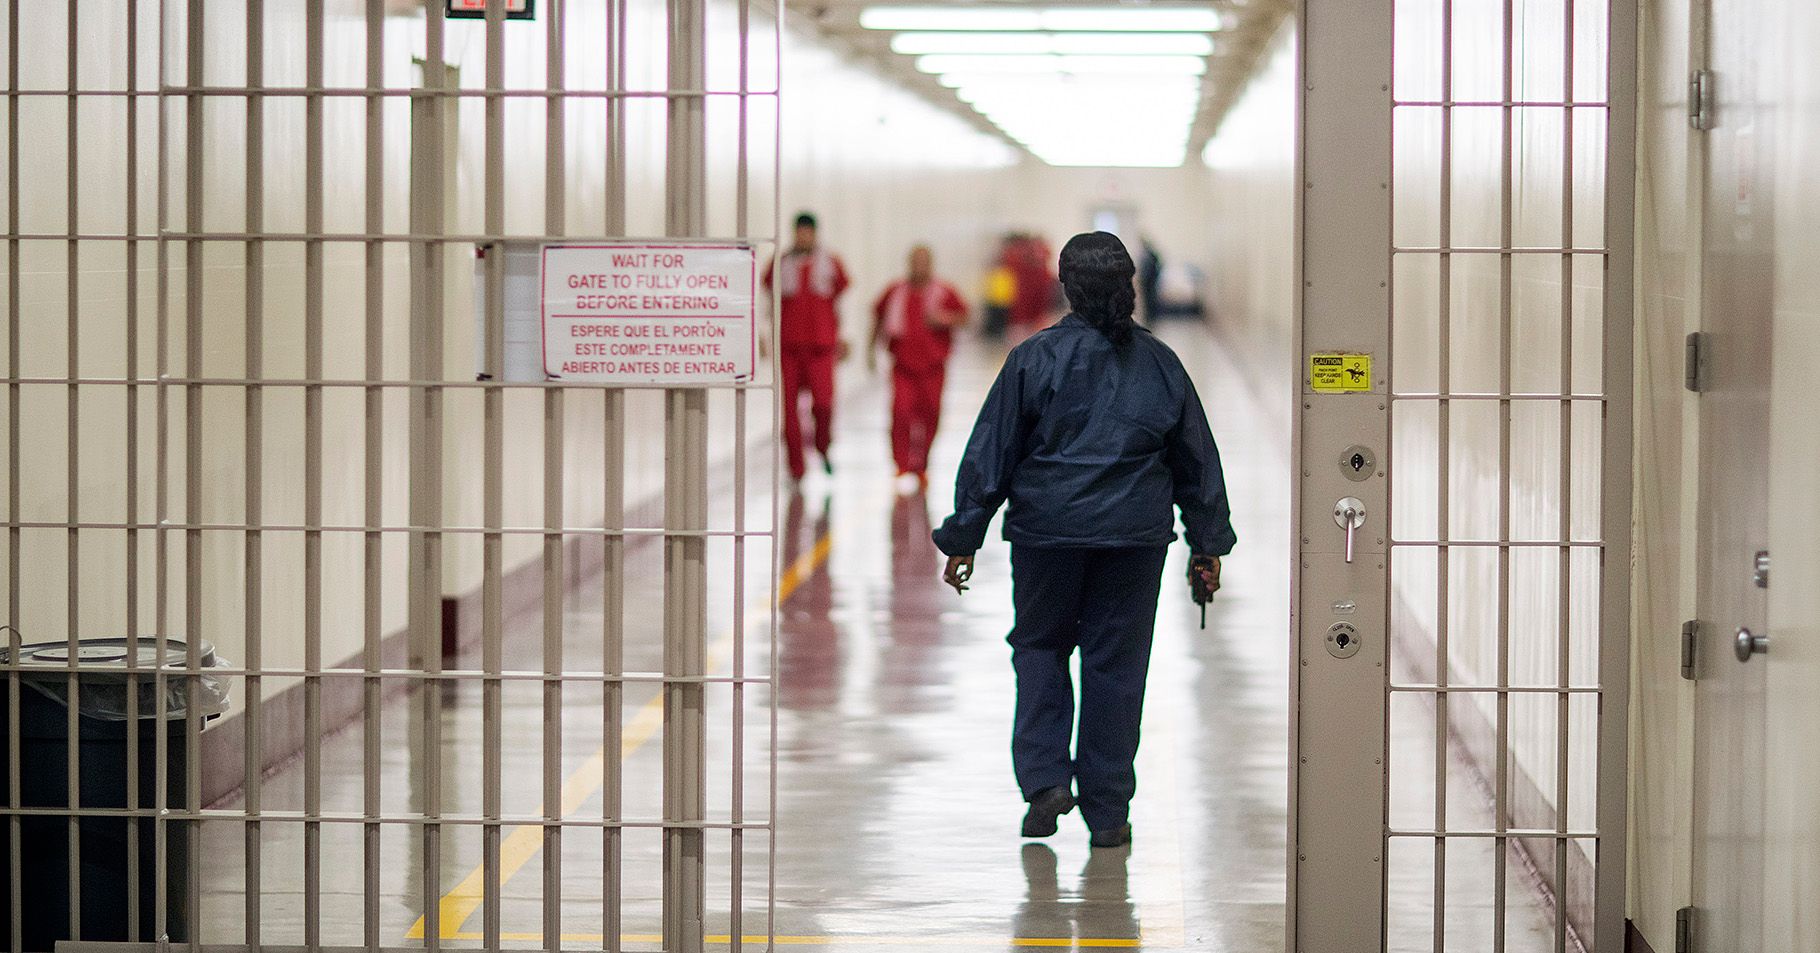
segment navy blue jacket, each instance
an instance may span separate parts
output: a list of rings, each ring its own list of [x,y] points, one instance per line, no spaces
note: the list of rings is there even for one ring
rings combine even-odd
[[[935,544],[947,555],[972,555],[980,548],[995,511],[1009,500],[1003,535],[1013,544],[1056,547],[1128,547],[1165,545],[1174,540],[1174,507],[1180,506],[1189,546],[1196,555],[1226,555],[1236,542],[1218,453],[1202,405],[1178,356],[1142,327],[1120,348],[1084,320],[1071,314],[1052,327],[1034,335],[1010,353],[980,412],[957,476],[955,511],[933,534]]]

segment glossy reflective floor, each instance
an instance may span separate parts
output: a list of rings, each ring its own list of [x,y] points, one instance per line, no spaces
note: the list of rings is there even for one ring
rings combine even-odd
[[[729,935],[845,950],[932,946],[984,950],[1031,947],[1271,952],[1283,948],[1286,773],[1287,437],[1199,324],[1161,328],[1193,372],[1222,448],[1241,542],[1202,632],[1182,578],[1186,550],[1176,546],[1166,573],[1140,758],[1132,848],[1091,852],[1077,814],[1046,842],[1016,836],[1022,810],[1007,754],[1013,683],[1003,638],[1011,623],[1008,549],[993,534],[964,598],[943,587],[928,528],[948,512],[952,471],[1002,352],[981,344],[956,354],[929,497],[894,495],[887,437],[887,375],[846,368],[833,477],[815,474],[780,505],[783,603],[777,640],[775,924],[768,930],[768,846],[761,830],[744,834],[735,904],[733,834],[722,828],[708,832],[709,943],[728,945]],[[507,947],[543,948],[546,924],[558,924],[567,949],[603,946],[603,868],[602,789],[616,781],[603,747],[601,686],[564,684],[559,728],[551,728],[538,682],[506,682],[500,690],[500,806],[505,817],[536,816],[542,809],[545,731],[562,733],[563,816],[572,820],[550,852],[539,826],[507,827],[500,833],[498,933]],[[363,896],[364,834],[360,824],[321,825],[322,909],[305,909],[303,827],[267,821],[258,832],[258,937],[266,943],[302,943],[304,921],[318,920],[325,945],[378,944],[421,946],[426,929],[454,948],[481,945],[489,928],[480,826],[443,825],[437,884],[426,884],[424,836],[414,824],[377,828],[379,904],[369,920]],[[770,808],[766,685],[750,686],[741,699],[726,684],[709,687],[708,800],[713,821],[733,820],[735,765],[740,765],[742,817],[762,821]],[[444,812],[481,814],[489,764],[478,684],[444,689],[440,745]],[[748,555],[744,590],[736,593],[730,544],[711,551],[711,667],[726,674],[741,654],[752,672],[765,670],[768,630],[756,611],[742,619],[748,645],[735,648],[733,606],[762,607],[769,554],[757,545]],[[246,825],[215,821],[204,830],[204,943],[243,943],[248,934]],[[622,701],[624,816],[638,820],[661,816],[661,710],[653,686],[630,684]],[[386,812],[418,812],[426,806],[423,700],[403,695],[382,711],[383,758],[374,768]],[[658,949],[662,853],[656,829],[631,828],[621,841],[625,948]],[[626,662],[629,669],[661,669],[661,566],[650,546],[629,558]],[[323,740],[323,810],[361,812],[364,773],[360,724]],[[600,669],[600,588],[582,582],[565,608],[565,668]],[[541,617],[510,619],[503,660],[507,669],[541,666]],[[302,770],[291,768],[265,782],[265,811],[302,806]],[[768,521],[768,488],[753,494],[756,521]],[[425,897],[439,897],[440,926],[424,922]],[[546,904],[545,879],[560,886],[560,903]],[[730,499],[717,499],[715,520],[730,520]]]

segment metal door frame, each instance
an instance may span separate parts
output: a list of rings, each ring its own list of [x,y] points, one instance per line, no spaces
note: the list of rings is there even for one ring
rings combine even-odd
[[[1395,0],[1300,0],[1298,14],[1296,344],[1292,548],[1291,742],[1287,949],[1312,953],[1385,948],[1389,842],[1390,555],[1400,543],[1390,535],[1391,411],[1397,399],[1392,333],[1393,240]],[[1624,918],[1631,488],[1632,266],[1637,11],[1633,0],[1609,0],[1604,264],[1603,433],[1600,597],[1597,817],[1597,876],[1593,938],[1600,953],[1622,950]],[[1504,115],[1504,247],[1480,250],[1503,258],[1504,367],[1500,426],[1508,486],[1511,390],[1509,350],[1511,37],[1512,0],[1504,0],[1505,82]],[[1306,373],[1308,355],[1329,352],[1374,354],[1381,368],[1367,393],[1315,394]],[[1369,512],[1356,563],[1344,563],[1332,512],[1336,499],[1360,497]],[[1323,649],[1336,602],[1350,602],[1365,648],[1348,659],[1335,659]],[[1354,443],[1375,447],[1383,472],[1363,483],[1347,481],[1333,463]],[[1500,801],[1500,827],[1485,832],[1502,850],[1511,837]],[[1497,549],[1508,563],[1508,491]],[[1442,408],[1465,395],[1449,394],[1444,377],[1441,392],[1426,398]],[[1571,215],[1558,253],[1572,266]],[[1565,416],[1573,379],[1563,371],[1560,399]],[[1442,822],[1428,836],[1440,847],[1453,836]],[[1455,0],[1438,0],[1447,34]],[[1432,252],[1444,259],[1458,252],[1445,238]],[[1439,106],[1447,116],[1455,106],[1450,86]],[[1567,837],[1564,809],[1557,830],[1541,837]],[[1449,544],[1443,539],[1425,544],[1444,554]],[[1509,682],[1489,688],[1507,700]],[[1437,885],[1436,924],[1445,908]]]

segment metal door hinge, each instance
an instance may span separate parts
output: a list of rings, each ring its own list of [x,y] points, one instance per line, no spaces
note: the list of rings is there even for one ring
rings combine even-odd
[[[1705,387],[1710,346],[1709,336],[1703,332],[1693,332],[1686,335],[1684,358],[1684,386],[1688,391],[1701,392]]]
[[[1677,909],[1673,953],[1692,953],[1692,924],[1694,912],[1694,908],[1690,906]]]
[[[1688,620],[1682,624],[1680,647],[1680,672],[1683,679],[1692,681],[1697,679],[1695,664],[1698,624],[1698,620]]]
[[[1688,87],[1688,119],[1690,127],[1696,130],[1704,131],[1712,129],[1714,125],[1714,75],[1711,70],[1697,69],[1690,72]]]
[[[1757,588],[1768,588],[1770,583],[1770,554],[1766,549],[1755,552],[1753,563],[1753,582]]]

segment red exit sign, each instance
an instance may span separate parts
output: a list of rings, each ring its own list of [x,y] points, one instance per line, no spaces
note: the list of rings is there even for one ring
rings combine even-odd
[[[482,19],[486,16],[487,0],[447,0],[445,17],[457,19]],[[503,0],[507,19],[529,20],[534,19],[534,0]]]

